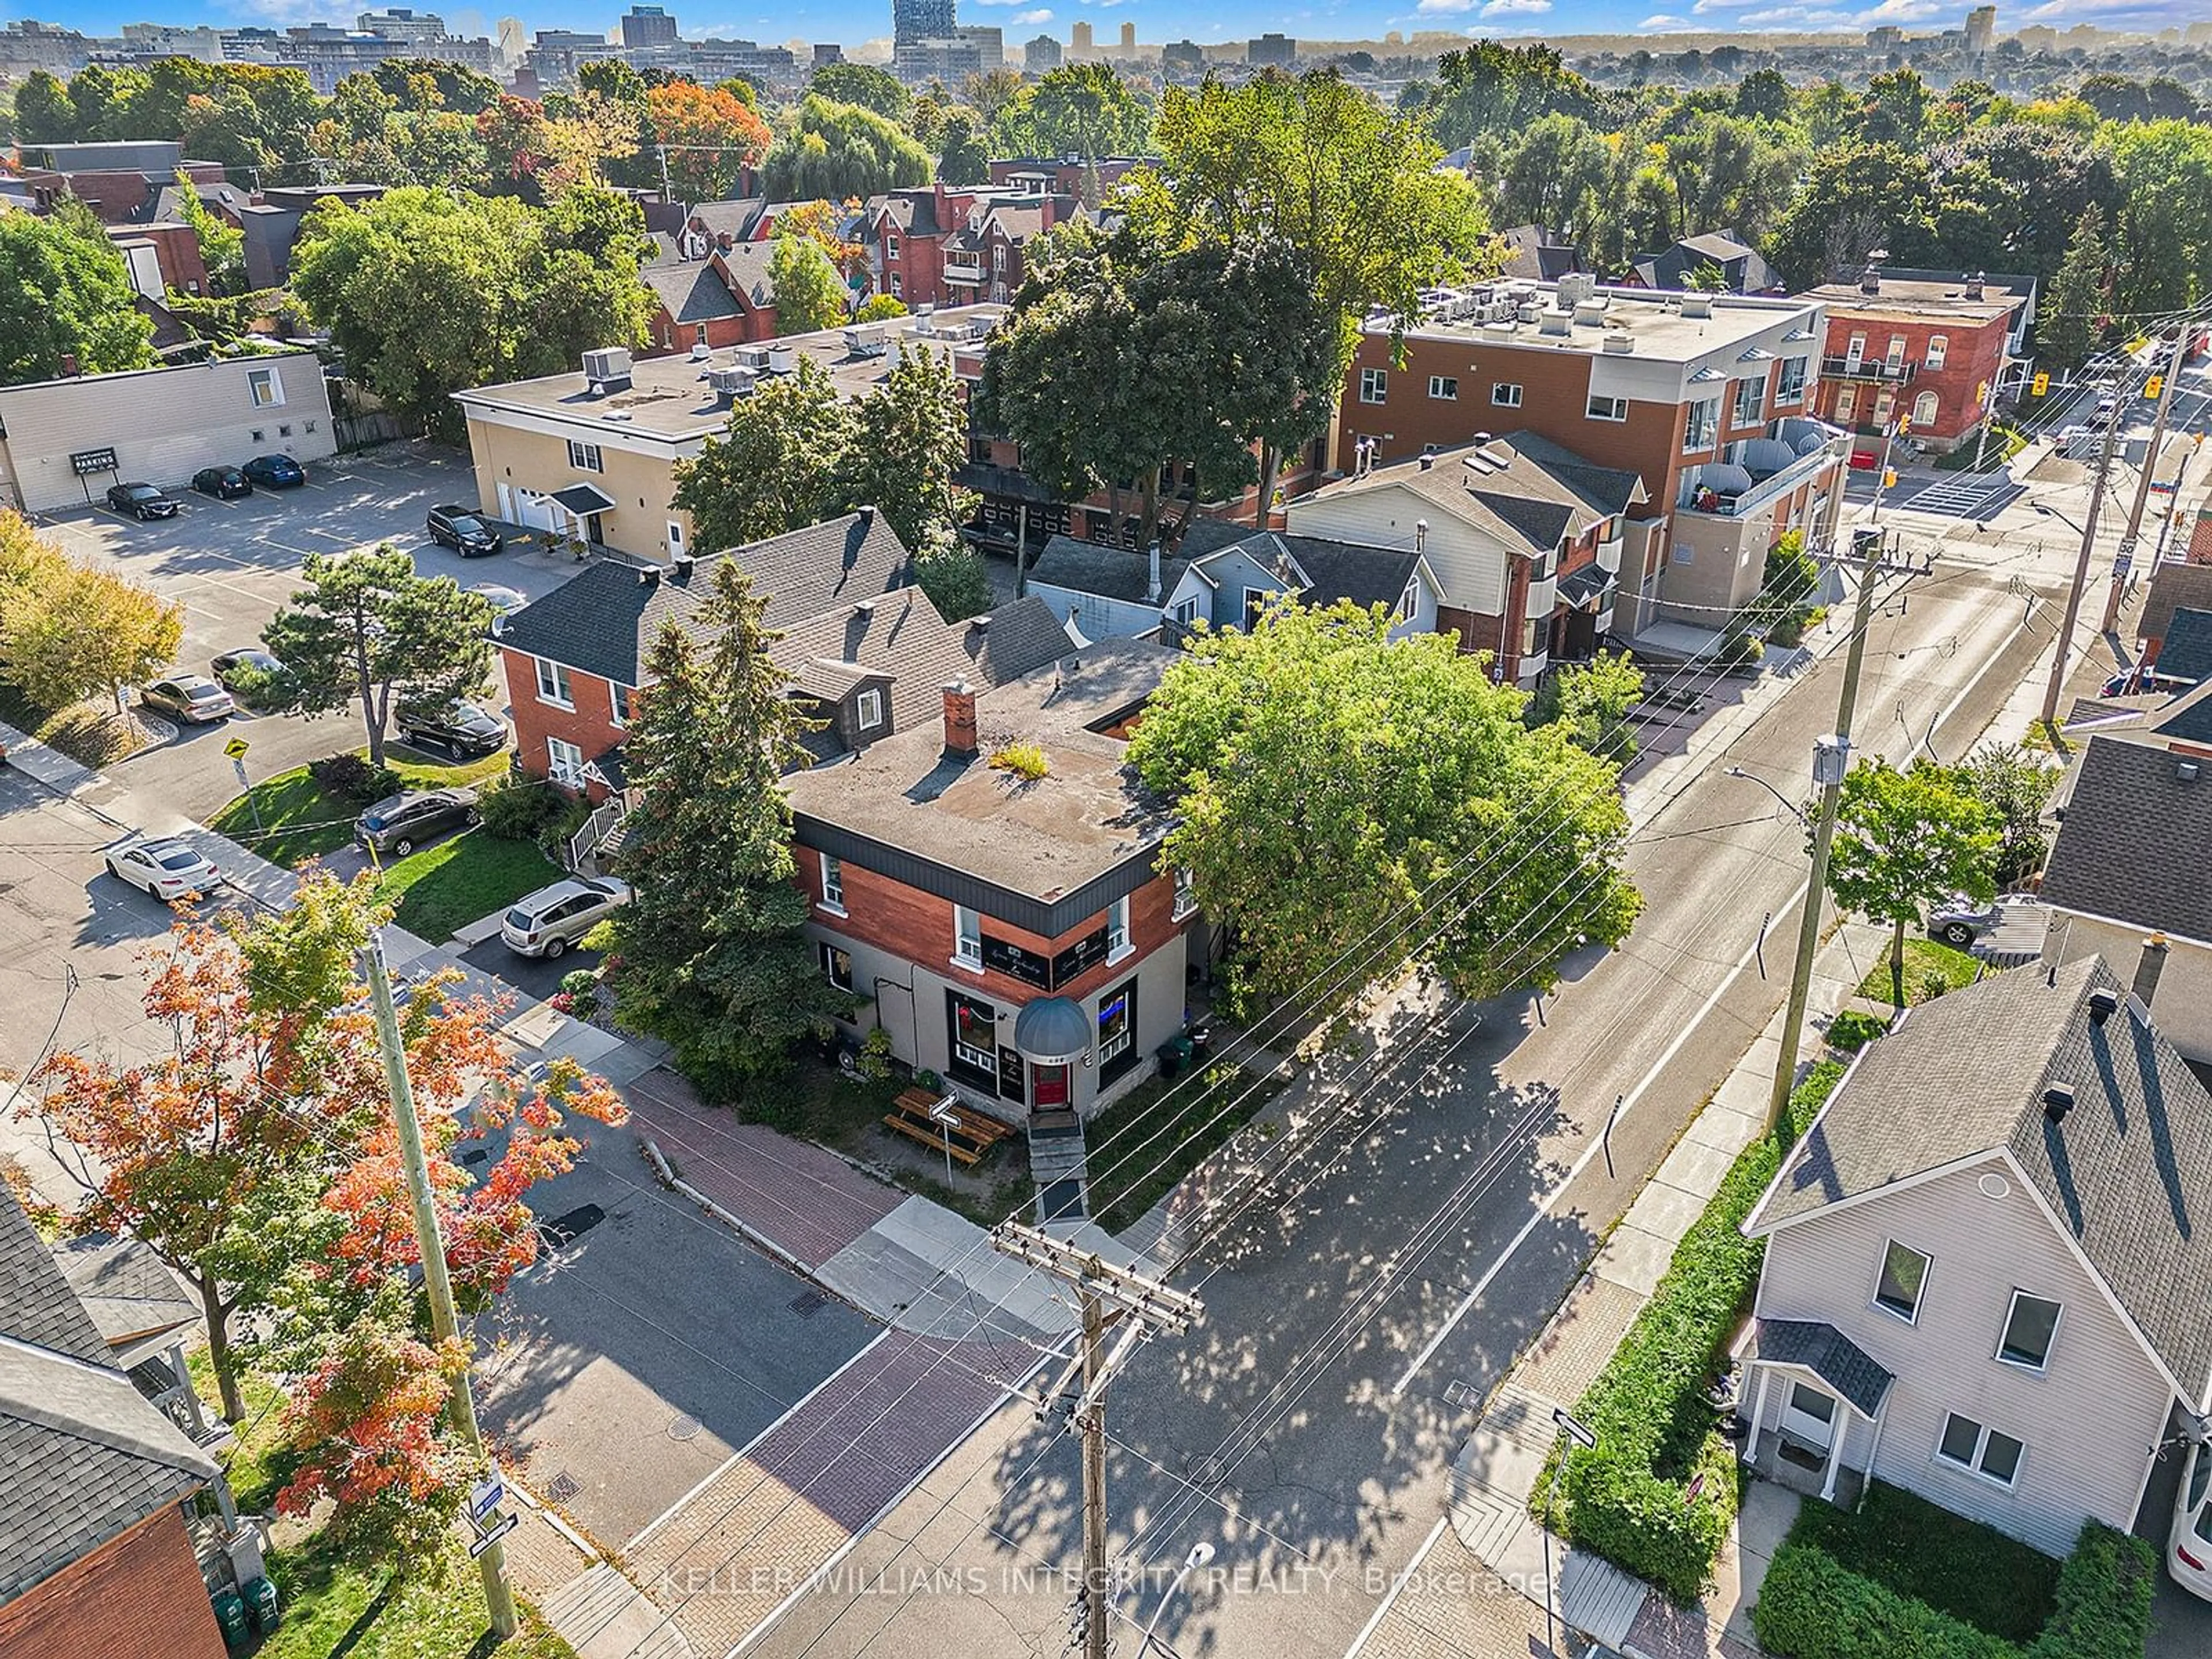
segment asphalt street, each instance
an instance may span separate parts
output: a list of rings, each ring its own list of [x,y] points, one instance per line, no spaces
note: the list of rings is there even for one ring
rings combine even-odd
[[[107,565],[185,606],[185,629],[175,665],[179,671],[205,673],[214,654],[257,645],[262,628],[299,586],[305,557],[390,543],[410,551],[423,574],[450,576],[463,586],[495,582],[537,598],[568,580],[574,567],[538,553],[513,551],[468,561],[426,540],[424,514],[432,504],[474,499],[474,482],[465,461],[424,447],[399,444],[310,466],[306,486],[225,502],[183,490],[179,517],[145,524],[99,506],[40,516],[40,528],[70,551]],[[350,709],[317,719],[240,714],[220,724],[180,730],[174,740],[155,745],[110,769],[117,781],[203,819],[239,793],[235,772],[221,750],[233,735],[249,740],[248,775],[256,780],[362,742],[359,713]]]
[[[1186,1338],[1153,1340],[1129,1360],[1109,1406],[1114,1550],[1139,1577],[1124,1607],[1147,1619],[1177,1564],[1201,1540],[1218,1552],[1208,1575],[1167,1609],[1160,1629],[1175,1652],[1293,1658],[1344,1655],[1441,1514],[1444,1467],[1480,1399],[1565,1294],[1602,1235],[1780,1000],[1804,872],[1802,831],[1762,789],[1721,773],[1736,763],[1792,794],[1803,790],[1813,737],[1833,727],[1841,654],[1826,658],[1645,826],[1629,859],[1648,908],[1622,950],[1578,962],[1538,1022],[1527,1000],[1478,1008],[1443,1002],[1409,1014],[1380,1073],[1353,1080],[1349,1132],[1204,1251],[1177,1279],[1206,1298],[1206,1320]],[[1012,1406],[963,1455],[964,1486],[925,1487],[860,1548],[835,1585],[802,1601],[758,1650],[782,1656],[1055,1651],[1066,1620],[1065,1589],[1024,1578],[1025,1565],[1079,1559],[1079,1516],[1074,1448]],[[1871,628],[1858,726],[1862,747],[1901,758],[1929,734],[1947,758],[1969,746],[2051,637],[2051,623],[1980,572],[1941,570]],[[995,1593],[943,1595],[918,1577],[949,1560]],[[1626,1103],[1601,1158],[1593,1143],[1618,1099]],[[1770,915],[1771,945],[1761,971],[1758,932]],[[890,1591],[863,1585],[870,1569],[884,1569]]]

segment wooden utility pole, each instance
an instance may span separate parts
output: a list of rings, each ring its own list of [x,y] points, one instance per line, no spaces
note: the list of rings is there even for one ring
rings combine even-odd
[[[1808,1000],[1811,975],[1826,899],[1825,883],[1843,781],[1850,760],[1850,737],[1868,634],[1870,629],[1876,578],[1881,569],[1882,532],[1868,527],[1853,532],[1858,555],[1858,584],[1835,732],[1815,739],[1814,780],[1821,791],[1818,817],[1813,825],[1810,874],[1802,911],[1793,973],[1766,1121],[1769,1133],[1781,1121],[1796,1081],[1795,1072]]]
[[[2058,704],[2063,689],[2074,629],[2076,625],[2093,557],[2096,528],[2102,507],[2120,423],[2118,408],[2106,425],[2087,511],[2081,526],[2081,544],[2064,610],[2041,712],[2041,720],[2047,731],[2055,733],[2058,724]]]
[[[2154,426],[2126,524],[2114,562],[2110,586],[2100,631],[2109,632],[2113,629],[2133,564],[2140,528],[2164,441],[2171,404],[2179,377],[2190,331],[2185,321],[2179,326],[2172,356],[2162,376],[2158,393]],[[2119,425],[2120,413],[2116,406],[2112,424],[2113,430]]]
[[[441,1343],[459,1340],[459,1323],[423,1146],[380,934],[373,932],[358,956],[368,987],[410,1199],[434,1332]],[[507,1577],[503,1543],[495,1539],[477,1557],[493,1632],[501,1642],[514,1636],[519,1626],[513,1592]],[[448,1405],[453,1430],[466,1443],[478,1472],[489,1467],[472,1400],[470,1368],[465,1367],[454,1382]]]
[[[1085,1659],[1107,1659],[1110,1571],[1107,1555],[1108,1516],[1105,1486],[1105,1395],[1111,1375],[1136,1345],[1160,1328],[1181,1334],[1203,1312],[1200,1300],[1037,1229],[1009,1221],[994,1231],[992,1243],[1000,1252],[1071,1285],[1078,1293],[1082,1322],[1081,1393],[1073,1405],[1072,1425],[1082,1436],[1083,1577],[1070,1627],[1083,1644]],[[1103,1338],[1115,1324],[1123,1327],[1121,1340],[1109,1353]]]

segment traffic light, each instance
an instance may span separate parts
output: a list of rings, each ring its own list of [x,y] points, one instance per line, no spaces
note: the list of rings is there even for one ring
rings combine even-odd
[[[2162,392],[2164,379],[2163,374],[2154,374],[2148,379],[2146,384],[2143,395],[2148,398],[2157,398]]]
[[[1897,483],[1898,474],[1895,468],[1885,469],[1881,482],[1883,489],[1893,487]]]
[[[2033,394],[2039,398],[2047,394],[2050,383],[2050,374],[2039,371],[2034,374],[2032,385]]]
[[[1899,416],[1897,429],[1900,435],[1910,433],[1911,422],[1910,415]]]

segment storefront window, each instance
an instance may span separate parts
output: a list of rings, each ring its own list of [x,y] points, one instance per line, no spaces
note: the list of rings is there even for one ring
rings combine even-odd
[[[996,1063],[997,1013],[990,1003],[948,990],[947,1001],[951,1053],[950,1069],[954,1075],[982,1086],[995,1088],[998,1077]]]
[[[1110,1080],[1129,1069],[1138,1057],[1135,1041],[1137,982],[1133,978],[1102,994],[1097,1008],[1097,1058],[1102,1081]]]

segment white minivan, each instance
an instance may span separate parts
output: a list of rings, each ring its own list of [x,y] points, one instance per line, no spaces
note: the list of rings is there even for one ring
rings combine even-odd
[[[2171,1577],[2180,1585],[2199,1597],[2212,1601],[2212,1446],[2200,1441],[2191,1445],[2179,1491],[2166,1551],[2166,1565]]]

